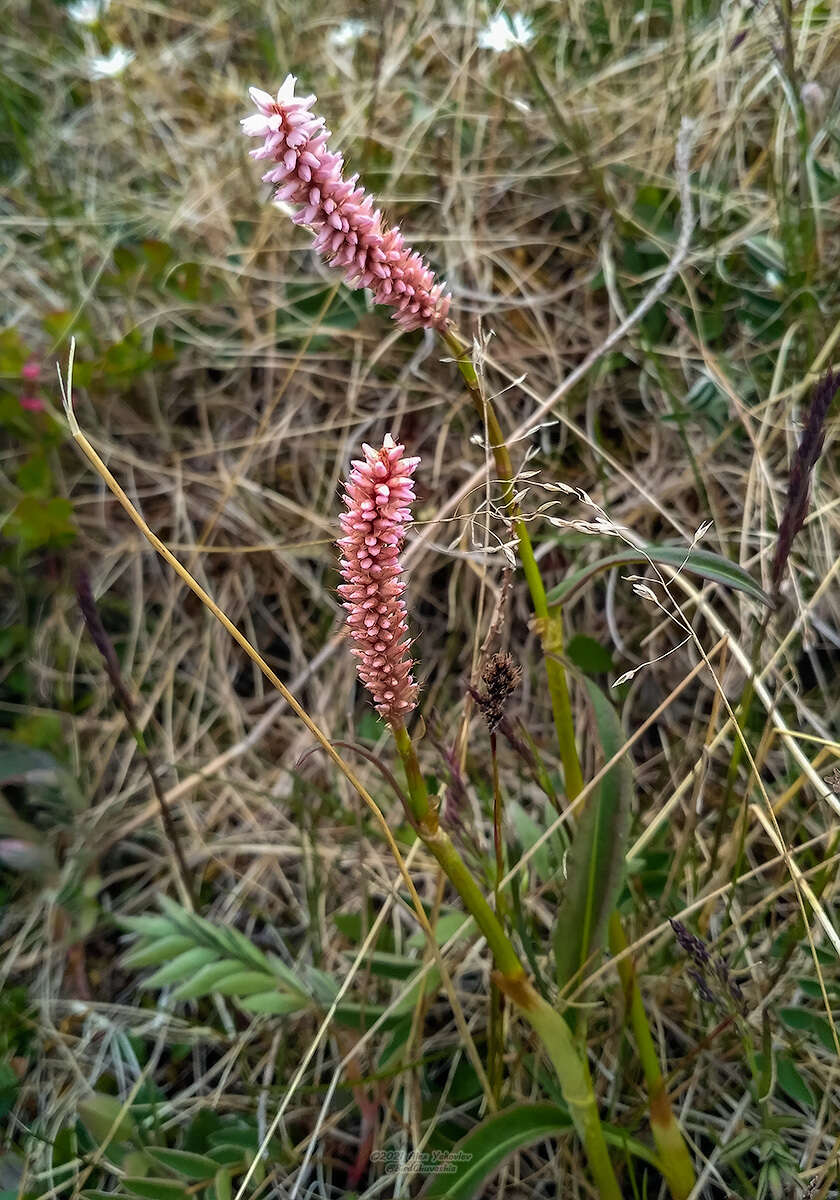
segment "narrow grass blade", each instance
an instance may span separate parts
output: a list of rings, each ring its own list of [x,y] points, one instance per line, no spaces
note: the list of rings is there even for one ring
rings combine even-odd
[[[510,1155],[543,1139],[573,1129],[570,1114],[555,1104],[539,1103],[517,1105],[485,1119],[454,1147],[452,1162],[442,1164],[441,1169],[434,1174],[421,1193],[423,1200],[469,1200],[477,1195],[487,1179]]]
[[[722,556],[709,551],[693,549],[688,553],[683,546],[649,545],[642,551],[627,550],[604,557],[568,575],[563,582],[548,592],[547,599],[550,606],[565,605],[582,592],[595,577],[613,567],[652,563],[683,570],[712,582],[741,591],[768,607],[774,607],[771,596],[760,587],[746,570]]]
[[[606,774],[581,815],[568,857],[566,889],[557,914],[554,937],[557,983],[562,988],[569,982],[604,941],[608,919],[613,909],[621,886],[633,788],[632,766],[626,753]],[[609,762],[620,750],[626,740],[614,708],[595,684],[586,682],[605,759]]]
[[[422,1200],[468,1200],[479,1195],[484,1184],[511,1154],[535,1144],[545,1138],[557,1136],[571,1131],[573,1127],[569,1111],[551,1102],[519,1104],[486,1118],[453,1147],[451,1161],[433,1175],[421,1193]],[[629,1153],[661,1170],[656,1157],[648,1148],[619,1129],[604,1126],[604,1137],[608,1144]]]

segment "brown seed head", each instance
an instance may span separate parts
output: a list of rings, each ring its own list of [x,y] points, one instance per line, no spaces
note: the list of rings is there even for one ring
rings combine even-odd
[[[510,654],[495,653],[489,660],[482,674],[484,692],[475,695],[476,701],[486,722],[490,733],[494,733],[504,715],[509,699],[519,684],[522,672]]]

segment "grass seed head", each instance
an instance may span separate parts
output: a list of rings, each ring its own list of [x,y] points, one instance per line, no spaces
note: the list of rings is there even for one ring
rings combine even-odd
[[[778,532],[777,545],[771,572],[773,590],[778,594],[786,564],[790,555],[794,540],[804,524],[808,511],[810,487],[812,474],[823,448],[825,437],[825,425],[831,403],[840,387],[840,376],[830,369],[814,386],[811,402],[803,431],[791,469],[787,500]]]
[[[519,684],[521,677],[521,670],[510,654],[496,653],[489,660],[482,674],[484,691],[476,696],[476,701],[486,722],[490,733],[494,733],[502,719],[511,696]]]

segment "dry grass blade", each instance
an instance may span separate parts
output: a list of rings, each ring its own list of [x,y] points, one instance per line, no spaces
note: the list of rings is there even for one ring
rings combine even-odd
[[[629,948],[586,964],[568,1004],[586,1006],[591,1071],[602,1111],[629,1141],[613,1156],[627,1194],[657,1195],[662,1181],[632,1139],[650,1148],[634,1034],[625,1031],[618,965],[634,965],[677,1116],[693,1146],[700,1198],[829,1195],[836,1169],[837,1054],[840,663],[840,473],[836,455],[840,229],[840,9],[836,3],[724,6],[697,0],[641,5],[452,4],[308,5],[8,1],[0,54],[0,237],[5,307],[0,323],[0,1105],[4,1186],[29,1200],[125,1192],[143,1146],[206,1155],[227,1136],[249,1142],[245,1167],[217,1180],[216,1197],[414,1194],[435,1153],[477,1126],[498,1092],[500,1113],[545,1096],[545,1065],[523,1026],[487,1008],[491,955],[413,834],[378,763],[400,775],[387,738],[357,685],[342,626],[335,549],[342,477],[358,445],[392,434],[423,459],[405,552],[408,620],[418,684],[417,746],[424,777],[486,896],[494,890],[527,968],[554,1001],[551,937],[576,807],[565,804],[539,650],[488,444],[435,337],[401,330],[311,251],[312,235],[275,210],[240,130],[249,85],[298,75],[358,176],[452,294],[451,315],[478,355],[484,385],[509,440],[516,490],[547,590],[584,571],[565,609],[565,661],[587,796],[604,776],[583,689],[590,678],[618,707],[637,784],[621,907]],[[252,1014],[222,994],[182,1000],[123,963],[119,920],[158,913],[160,894],[188,903],[163,811],[171,813],[199,914],[322,990],[312,1012]],[[575,1139],[565,1134],[511,1155],[484,1194],[587,1196],[586,1164]],[[666,545],[676,564],[694,544],[780,600],[764,629],[752,595],[677,568],[592,569],[623,546]],[[742,991],[746,1015],[723,1010],[691,978],[668,919],[682,920]],[[511,655],[522,671],[491,760],[481,709],[471,695],[491,654]],[[116,1124],[96,1142],[76,1119],[91,1090],[117,1099],[143,1135],[129,1147]],[[74,345],[74,447],[67,438],[51,363]],[[180,1189],[207,1200],[203,1178]]]

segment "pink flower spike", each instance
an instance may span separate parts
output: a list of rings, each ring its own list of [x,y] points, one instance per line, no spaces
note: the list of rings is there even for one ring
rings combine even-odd
[[[380,210],[374,210],[372,199],[356,184],[357,176],[343,179],[343,157],[327,150],[328,133],[323,119],[308,112],[316,97],[294,97],[295,77],[288,74],[275,98],[255,87],[249,91],[257,112],[240,121],[246,136],[263,138],[263,145],[249,153],[257,160],[272,160],[276,165],[262,179],[282,185],[275,197],[300,206],[295,220],[316,232],[314,248],[344,273],[351,286],[367,286],[376,302],[395,308],[394,319],[403,329],[445,329],[452,298],[420,255],[407,246],[398,228],[384,229]]]
[[[41,370],[40,366],[34,359],[30,359],[22,367],[20,373],[22,378],[29,382],[35,382],[40,376]]]
[[[44,405],[42,401],[38,396],[25,394],[21,396],[20,401],[21,408],[27,411],[34,412],[39,412],[44,410]]]
[[[348,613],[347,622],[360,679],[370,692],[381,716],[392,723],[401,722],[416,707],[417,687],[413,679],[405,602],[401,598],[404,586],[399,555],[411,516],[409,506],[414,499],[412,476],[420,461],[418,457],[402,458],[404,449],[388,434],[379,450],[363,443],[364,460],[353,461],[346,485],[345,499],[346,511],[340,518],[344,536],[337,542],[342,555],[340,567],[344,582],[338,589]]]

